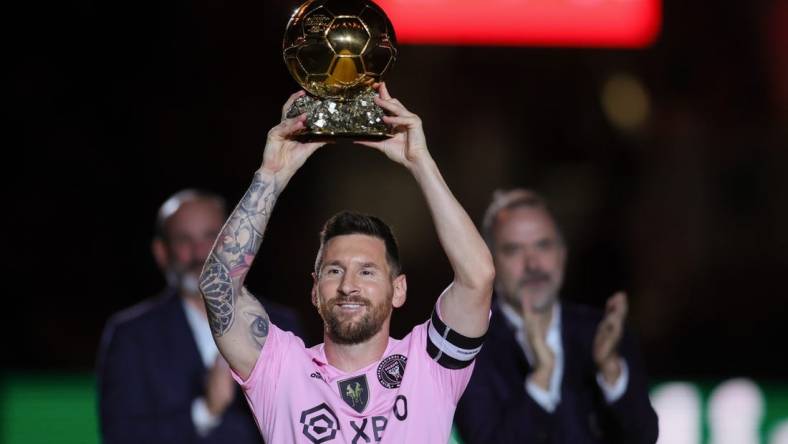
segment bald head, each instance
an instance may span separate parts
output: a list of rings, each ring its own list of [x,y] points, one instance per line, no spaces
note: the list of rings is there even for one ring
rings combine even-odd
[[[167,279],[169,285],[179,290],[182,295],[199,297],[198,286],[198,277],[224,222],[226,215],[224,200],[216,194],[195,190],[184,190],[173,195],[163,203],[157,214],[154,239],[152,247],[154,256],[159,267]]]

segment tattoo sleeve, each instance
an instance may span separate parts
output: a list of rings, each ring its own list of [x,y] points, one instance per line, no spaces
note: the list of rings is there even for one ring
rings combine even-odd
[[[201,278],[201,288],[205,300],[210,327],[214,335],[220,335],[227,331],[231,325],[233,318],[233,310],[234,290],[232,284],[227,268],[212,254],[208,259],[204,267]]]
[[[255,298],[243,289],[243,282],[261,245],[264,231],[279,193],[274,178],[257,171],[251,185],[225,224],[203,269],[200,281],[200,285],[206,305],[212,333],[217,339],[229,331],[236,317],[239,301],[248,298],[256,302]],[[242,304],[248,311],[243,312],[251,323],[252,337],[260,346],[268,333],[268,316],[259,304]]]

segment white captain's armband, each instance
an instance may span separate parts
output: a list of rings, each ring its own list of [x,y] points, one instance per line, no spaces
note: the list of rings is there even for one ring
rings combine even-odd
[[[471,338],[464,336],[453,330],[442,321],[437,314],[437,310],[433,310],[428,330],[427,351],[428,355],[442,366],[451,369],[459,369],[469,366],[480,351],[482,347],[486,334],[477,338]]]

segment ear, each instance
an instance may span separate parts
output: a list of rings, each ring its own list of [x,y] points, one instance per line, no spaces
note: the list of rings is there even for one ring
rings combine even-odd
[[[318,278],[315,272],[311,273],[311,274],[313,281],[313,285],[311,291],[311,301],[313,305],[313,306],[318,307],[317,292],[318,282]]]
[[[152,242],[151,247],[152,253],[157,264],[159,268],[162,272],[166,271],[169,260],[169,256],[165,242],[160,238],[156,237]]]
[[[404,305],[407,297],[407,282],[405,274],[401,274],[394,279],[393,284],[394,290],[392,300],[392,304],[394,308],[399,308]]]

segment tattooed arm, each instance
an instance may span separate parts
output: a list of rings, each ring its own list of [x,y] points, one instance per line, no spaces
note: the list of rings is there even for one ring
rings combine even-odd
[[[293,140],[292,136],[304,128],[304,115],[290,119],[285,118],[285,113],[295,99],[305,94],[301,91],[292,95],[283,108],[282,122],[269,131],[261,167],[256,172],[251,185],[225,224],[203,269],[200,279],[200,287],[207,309],[211,331],[222,355],[241,377],[247,378],[254,366],[265,343],[269,328],[269,318],[259,301],[243,286],[244,280],[261,245],[264,233],[276,200],[290,179],[312,153],[324,143],[303,143]]]

